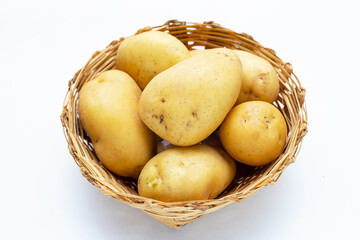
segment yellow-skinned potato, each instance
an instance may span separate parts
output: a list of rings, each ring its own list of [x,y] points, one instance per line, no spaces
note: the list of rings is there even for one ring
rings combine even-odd
[[[245,164],[253,166],[258,166],[266,164],[276,159],[282,152],[286,141],[287,133],[287,128],[285,120],[283,116],[279,110],[271,104],[263,101],[250,101],[238,105],[232,109],[220,127],[220,138],[223,145],[228,154],[238,161]]]
[[[80,122],[91,139],[97,156],[102,163],[111,171],[121,176],[137,178],[142,168],[146,163],[155,153],[155,136],[146,126],[141,120],[138,111],[138,103],[141,93],[140,89],[129,75],[124,72],[117,70],[111,70],[102,73],[95,79],[86,83],[81,89],[79,95],[78,111]]]
[[[265,101],[271,103],[277,98],[279,91],[279,81],[275,70],[270,63],[260,57],[245,51],[235,50],[234,51],[238,56],[242,64],[243,72],[242,81],[242,85],[238,99],[236,105],[247,101],[258,100]]]
[[[216,49],[203,55],[195,56],[181,62],[156,76],[148,85],[143,92],[141,96],[139,106],[141,118],[150,129],[162,138],[174,145],[181,146],[188,146],[193,145],[203,140],[211,134],[221,123],[236,101],[241,85],[241,67],[240,62],[236,54],[229,50],[225,49]]]
[[[166,150],[158,154],[154,157],[146,164],[141,173],[138,180],[138,187],[139,195],[150,198],[166,202],[198,200],[212,199],[219,195],[231,182],[235,174],[236,168],[235,162],[223,151],[207,145],[201,144],[189,147],[177,147]]]
[[[157,31],[150,31],[142,33],[130,37],[121,42],[117,52],[117,62],[119,69],[128,73],[137,83],[142,90],[143,90],[153,77],[179,62],[190,57],[190,53],[186,47],[181,41],[169,34]]]
[[[203,52],[207,52],[202,49],[192,49],[194,50],[190,50],[190,55],[191,57],[199,55],[205,53]]]
[[[270,63],[260,57],[245,51],[237,50],[233,50],[238,56],[242,65],[242,84],[239,96],[237,100],[236,105],[247,101],[258,100],[265,101],[271,103],[277,98],[279,91],[279,81],[276,72]],[[204,54],[210,50],[207,49],[205,50],[191,50],[189,55],[194,56]]]

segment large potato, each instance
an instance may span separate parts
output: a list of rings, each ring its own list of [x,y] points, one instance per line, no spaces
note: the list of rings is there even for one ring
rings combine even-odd
[[[142,168],[145,164],[155,153],[155,140],[154,135],[141,120],[138,111],[138,103],[141,93],[140,89],[129,75],[119,70],[105,71],[92,81],[86,83],[81,89],[79,96],[78,110],[80,122],[91,139],[97,156],[109,170],[121,176],[137,178]]]
[[[236,105],[244,102],[254,100],[258,100],[265,101],[271,103],[277,98],[279,91],[279,81],[276,72],[270,63],[262,58],[250,53],[246,52],[247,51],[233,50],[238,56],[242,64],[243,72],[242,82],[242,86],[240,92]]]
[[[219,195],[230,183],[235,175],[236,167],[235,163],[225,152],[220,149],[216,149],[207,145],[202,144],[189,147],[177,147],[166,150],[158,154],[154,157],[146,164],[141,173],[138,180],[138,191],[140,196],[151,198],[162,201],[169,202],[178,201],[199,200],[212,199]]]
[[[232,51],[225,49],[215,49],[203,55],[195,56],[181,62],[156,76],[148,85],[143,92],[141,96],[139,106],[141,118],[148,127],[162,138],[174,145],[181,146],[188,146],[193,145],[201,141],[210,135],[221,123],[236,101],[241,85],[241,66],[238,57]]]
[[[287,128],[285,120],[280,111],[270,103],[259,101],[250,101],[238,105],[232,109],[220,127],[220,139],[226,151],[236,160],[242,163],[253,166],[258,166],[266,164],[274,160],[279,156],[283,149],[286,141],[287,133]]]
[[[124,40],[119,46],[117,54],[117,62],[119,69],[128,73],[137,83],[141,89],[144,89],[151,79],[158,74],[179,62],[190,57],[190,53],[183,43],[181,43],[178,39],[167,33],[156,31],[149,31],[136,35],[132,36]]]

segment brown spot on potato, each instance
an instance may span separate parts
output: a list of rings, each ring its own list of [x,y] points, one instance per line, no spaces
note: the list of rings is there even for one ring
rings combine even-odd
[[[269,76],[269,72],[265,73],[263,73],[259,74],[259,80],[262,82],[266,81],[267,79],[268,81]]]
[[[194,111],[193,113],[192,111],[192,116],[197,119],[199,119],[196,111]]]
[[[265,122],[267,123],[271,123],[271,121],[266,117],[268,116],[264,116]]]
[[[188,121],[186,125],[187,127],[191,127],[192,125],[191,121]]]
[[[152,115],[152,118],[158,118],[158,116],[156,115]]]
[[[162,123],[164,118],[163,115],[160,115],[160,125]]]
[[[165,98],[162,98],[161,101],[163,103],[166,101]]]

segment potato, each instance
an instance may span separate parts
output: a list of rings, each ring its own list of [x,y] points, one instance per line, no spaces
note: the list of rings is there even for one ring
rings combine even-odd
[[[194,50],[190,50],[190,55],[191,57],[199,55],[205,53],[203,52],[208,52],[206,51],[208,50],[204,51],[204,49],[192,49]]]
[[[253,166],[258,166],[266,164],[276,159],[281,153],[285,145],[287,134],[287,126],[284,118],[278,109],[269,103],[261,101],[250,101],[238,105],[232,109],[220,127],[220,138],[224,148],[234,159],[242,163]]]
[[[203,55],[195,56],[181,62],[156,76],[148,85],[142,93],[139,104],[140,114],[143,121],[150,129],[162,138],[174,145],[181,146],[188,146],[193,145],[201,141],[210,135],[221,123],[234,104],[238,96],[241,85],[241,66],[238,57],[232,51],[225,49],[216,49]]]
[[[81,89],[79,95],[78,111],[80,122],[92,141],[96,154],[101,162],[111,171],[121,176],[128,177],[137,178],[142,168],[146,163],[155,153],[156,147],[155,136],[142,122],[138,113],[138,103],[141,93],[141,91],[132,78],[127,74],[118,70],[111,70],[102,73],[93,80],[86,83]]]
[[[253,54],[246,52],[247,51],[233,50],[238,56],[242,64],[243,71],[242,84],[241,90],[237,101],[236,105],[247,101],[258,100],[265,101],[271,103],[277,98],[279,91],[279,81],[276,72],[270,63],[264,59]]]
[[[179,40],[171,35],[163,32],[155,31],[149,31],[132,36],[124,40],[120,45],[117,52],[117,62],[119,69],[128,73],[137,83],[142,90],[144,89],[151,79],[159,73],[181,61],[190,57],[190,53],[184,44]]]
[[[189,147],[177,147],[166,150],[158,154],[154,157],[146,164],[141,173],[138,180],[138,189],[139,195],[150,198],[166,202],[198,200],[212,199],[219,195],[231,182],[235,175],[236,167],[234,160],[229,157],[225,152],[220,149],[216,149],[207,145],[201,144]]]
[[[242,84],[239,96],[235,105],[248,101],[257,100],[265,101],[271,103],[276,100],[279,92],[279,81],[276,72],[270,63],[262,58],[248,52],[244,51],[237,50],[233,50],[238,56],[242,65],[242,69],[243,73],[242,78]],[[191,50],[189,55],[194,56],[204,54],[210,50],[207,49],[205,50]]]

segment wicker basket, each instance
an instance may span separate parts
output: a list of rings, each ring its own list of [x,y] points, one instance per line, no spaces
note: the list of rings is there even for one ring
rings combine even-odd
[[[304,100],[305,90],[293,72],[292,64],[284,62],[278,58],[273,50],[262,46],[250,36],[244,33],[240,34],[225,28],[213,22],[204,22],[203,24],[183,22],[172,20],[160,26],[141,29],[137,33],[154,30],[167,32],[182,41],[189,49],[223,47],[248,51],[265,59],[275,67],[280,81],[280,92],[275,104],[283,114],[286,120],[289,131],[284,151],[277,160],[265,166],[255,168],[243,166],[238,166],[239,170],[232,183],[220,196],[212,200],[208,200],[181,202],[172,202],[168,203],[142,197],[137,194],[135,180],[120,177],[113,174],[106,169],[96,157],[91,142],[79,122],[77,111],[78,93],[85,82],[92,80],[100,73],[107,70],[116,68],[116,53],[118,47],[124,39],[116,40],[103,50],[95,52],[90,59],[75,75],[69,82],[69,87],[64,102],[61,118],[64,132],[70,153],[79,167],[84,177],[92,184],[101,189],[103,193],[143,211],[166,225],[178,229],[205,214],[219,209],[234,202],[239,202],[253,194],[261,188],[277,181],[284,169],[290,164],[294,162],[301,145],[302,140],[307,132],[307,114]]]

